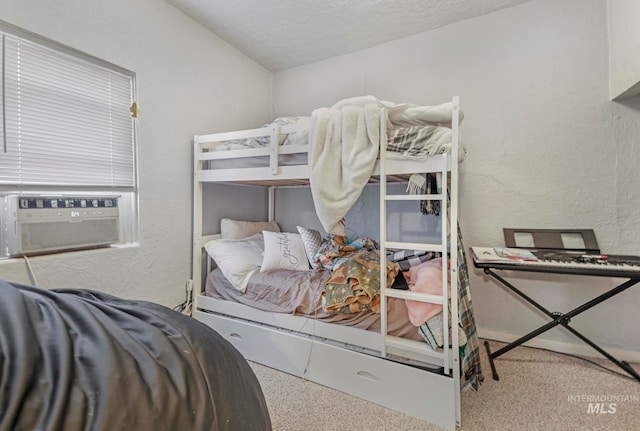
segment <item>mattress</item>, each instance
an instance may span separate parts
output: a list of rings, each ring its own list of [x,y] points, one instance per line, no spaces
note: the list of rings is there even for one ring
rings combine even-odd
[[[262,311],[282,313],[311,318],[330,323],[379,332],[381,326],[379,313],[368,311],[350,314],[331,314],[324,311],[321,304],[321,293],[323,289],[323,283],[331,274],[329,270],[307,271],[275,270],[263,273],[257,272],[251,276],[248,287],[244,293],[234,288],[219,269],[215,269],[207,277],[205,288],[206,295],[215,298],[239,303]],[[409,320],[407,308],[404,300],[396,298],[387,298],[387,334],[417,341],[424,341],[416,328]]]

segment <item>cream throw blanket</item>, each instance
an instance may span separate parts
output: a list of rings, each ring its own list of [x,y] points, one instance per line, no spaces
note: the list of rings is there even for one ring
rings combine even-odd
[[[419,106],[411,104],[398,104],[379,100],[373,96],[362,96],[341,100],[330,108],[320,108],[313,111],[309,141],[310,185],[317,215],[326,232],[338,235],[345,235],[344,217],[360,195],[374,169],[379,150],[380,140],[380,122],[383,109],[387,110],[386,127],[389,132],[397,127],[407,127],[423,125],[430,125],[451,127],[452,117],[452,103],[446,103],[436,106]],[[443,145],[451,140],[450,133],[442,136],[434,145]]]
[[[381,108],[376,104],[367,104],[363,106],[346,106],[339,108],[320,108],[313,111],[309,142],[310,185],[317,215],[327,233],[345,236],[344,216],[360,196],[374,169],[379,150],[380,140],[380,122]]]

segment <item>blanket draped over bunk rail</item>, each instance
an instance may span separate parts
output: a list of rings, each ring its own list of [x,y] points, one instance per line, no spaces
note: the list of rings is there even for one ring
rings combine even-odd
[[[317,215],[327,232],[345,236],[343,218],[357,200],[372,174],[379,151],[380,139],[380,110],[374,103],[363,106],[347,106],[342,109],[326,108],[316,109],[312,114],[309,155],[310,171],[310,184]]]
[[[390,140],[386,153],[393,158],[406,158],[421,159],[445,152],[450,148],[451,140],[452,103],[446,103],[436,106],[419,106],[411,104],[398,104],[379,100],[372,96],[363,96],[343,100],[330,107],[318,108],[312,112],[309,139],[310,186],[317,215],[326,232],[338,235],[345,235],[344,217],[359,197],[374,170],[380,147],[381,127],[385,127]],[[457,157],[461,161],[464,157],[463,147]],[[417,135],[422,137],[419,145],[415,144]],[[460,122],[464,116],[460,113]],[[416,129],[417,125],[424,129]]]
[[[201,431],[240,430],[269,431],[271,427],[266,404],[257,378],[240,353],[216,332],[198,321],[162,306],[148,302],[124,300],[101,293],[80,289],[46,290],[0,280],[0,431],[19,430],[62,430],[66,431],[119,430],[151,431],[188,429]]]

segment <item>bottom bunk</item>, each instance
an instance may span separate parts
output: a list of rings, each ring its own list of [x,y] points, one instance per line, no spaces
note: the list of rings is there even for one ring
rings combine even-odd
[[[479,366],[474,360],[478,355],[471,307],[462,307],[473,326],[459,331],[459,346],[454,345],[447,351],[433,344],[419,329],[430,329],[436,332],[435,326],[416,327],[410,320],[411,308],[403,298],[386,298],[387,335],[380,334],[382,313],[366,310],[350,313],[330,313],[322,303],[323,289],[331,275],[329,270],[310,270],[298,271],[275,269],[265,272],[244,273],[247,283],[238,289],[239,280],[234,284],[228,279],[244,272],[237,268],[225,276],[219,267],[208,273],[203,291],[195,295],[193,317],[214,328],[237,348],[247,359],[347,393],[450,429],[460,423],[459,393],[462,387],[477,386],[481,377]],[[246,249],[242,260],[235,256],[225,247],[223,257],[209,249],[211,257],[216,257],[223,266],[228,266],[227,258],[236,264],[247,257]],[[427,304],[433,308],[427,310],[430,323],[438,318],[437,305]],[[468,283],[461,291],[462,302],[468,298]],[[392,338],[400,342],[385,344],[385,338]],[[405,276],[400,272],[394,285]],[[421,263],[437,262],[438,258]],[[463,355],[453,355],[457,350]],[[452,372],[457,367],[461,373]],[[236,242],[246,245],[244,240]]]

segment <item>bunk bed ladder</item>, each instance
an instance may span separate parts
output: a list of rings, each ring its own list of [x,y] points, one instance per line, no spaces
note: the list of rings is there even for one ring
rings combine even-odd
[[[384,115],[381,126],[380,171],[380,230],[381,280],[386,280],[386,268],[385,261],[387,249],[410,250],[419,250],[441,252],[442,256],[443,268],[450,268],[450,271],[443,270],[442,295],[433,295],[417,292],[381,287],[381,327],[382,341],[381,352],[382,356],[397,355],[410,358],[413,351],[432,357],[434,364],[441,366],[445,375],[451,375],[458,388],[460,384],[460,366],[458,333],[457,329],[459,320],[458,309],[458,190],[459,99],[456,95],[452,101],[452,142],[450,154],[442,156],[443,161],[438,167],[437,173],[442,176],[441,189],[437,194],[421,194],[403,195],[387,193],[387,179],[388,165],[394,162],[386,159],[386,115]],[[424,343],[404,339],[387,335],[387,300],[392,297],[443,305],[443,316],[451,315],[451,332],[448,324],[444,324],[444,346],[441,350],[433,351]],[[426,200],[441,202],[441,239],[439,244],[434,244],[407,242],[395,242],[387,240],[387,201],[419,201]],[[457,425],[461,424],[460,403],[460,393],[457,389],[455,404]],[[450,295],[447,287],[450,282]]]

